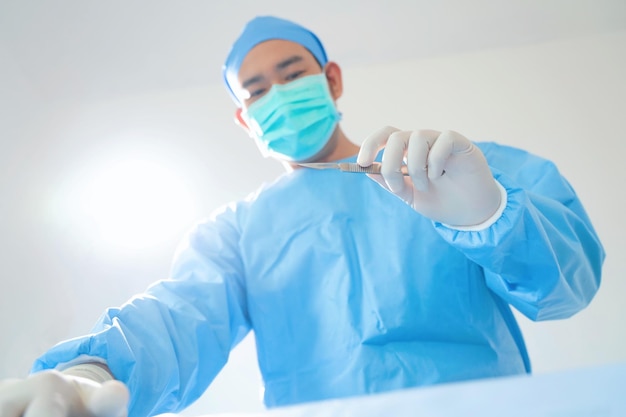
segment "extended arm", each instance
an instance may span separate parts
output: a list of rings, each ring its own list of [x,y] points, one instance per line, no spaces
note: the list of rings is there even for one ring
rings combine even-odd
[[[176,256],[171,279],[157,282],[143,294],[135,297],[120,308],[111,308],[101,318],[90,335],[61,343],[42,356],[33,367],[35,371],[52,368],[82,355],[104,359],[115,378],[126,384],[131,394],[130,409],[132,415],[140,416],[180,410],[198,398],[225,364],[231,350],[249,331],[241,265],[238,250],[238,234],[235,210],[225,210],[214,219],[199,225],[182,244]]]
[[[577,195],[553,163],[518,149],[491,144],[480,144],[494,173],[496,179],[507,191],[507,203],[502,214],[496,222],[486,229],[477,231],[458,231],[436,223],[437,229],[444,238],[484,268],[488,285],[495,292],[525,315],[534,320],[543,320],[569,317],[587,306],[597,291],[601,278],[601,270],[605,255],[602,245]]]
[[[575,192],[551,162],[518,149],[492,144],[475,144],[456,132],[418,131],[402,131],[392,128],[384,128],[371,135],[362,145],[358,160],[361,165],[371,164],[379,148],[384,147],[382,175],[371,177],[418,212],[431,219],[442,237],[483,268],[488,285],[496,293],[531,319],[538,320],[568,317],[585,307],[595,294],[599,286],[604,253],[602,246]],[[399,168],[406,161],[410,177],[403,176]]]

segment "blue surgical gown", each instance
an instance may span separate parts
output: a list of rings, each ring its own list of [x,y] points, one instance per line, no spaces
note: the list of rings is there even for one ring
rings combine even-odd
[[[154,285],[119,308],[110,308],[99,320],[91,334],[60,343],[37,360],[32,371],[53,368],[83,354],[104,359],[116,378],[127,383],[131,393],[130,417],[178,411],[198,398],[225,364],[233,347],[253,329],[265,388],[264,402],[270,407],[447,382],[531,372],[527,351],[510,305],[532,320],[567,318],[587,306],[599,287],[604,251],[575,192],[551,162],[515,148],[479,142],[496,179],[506,188],[507,202],[503,214],[492,226],[480,231],[458,231],[430,221],[364,175],[302,169],[284,175],[246,199],[223,208],[195,228],[177,251],[171,277]]]

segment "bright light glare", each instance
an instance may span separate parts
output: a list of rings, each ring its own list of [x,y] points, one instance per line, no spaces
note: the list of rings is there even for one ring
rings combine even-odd
[[[88,216],[99,232],[101,239],[116,246],[138,249],[147,247],[163,242],[188,224],[194,212],[192,199],[183,182],[171,171],[161,166],[157,162],[139,159],[127,159],[116,161],[106,165],[102,171],[82,183],[86,186],[81,199],[83,214]]]

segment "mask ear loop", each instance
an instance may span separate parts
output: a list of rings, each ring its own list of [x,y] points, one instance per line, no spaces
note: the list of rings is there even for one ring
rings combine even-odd
[[[321,68],[322,72],[324,75],[326,79],[328,85],[329,91],[330,89],[330,79],[328,73],[329,62],[328,62],[322,67]]]
[[[331,62],[329,61],[323,68],[322,66],[323,75],[324,73],[327,82],[328,90],[330,97],[332,98],[333,96],[330,83],[330,79],[327,72],[328,67]],[[339,109],[337,104],[337,100],[333,99],[334,104],[338,115],[338,118],[337,123],[339,123],[343,118],[343,114]]]
[[[247,126],[246,130],[250,138],[252,138],[261,154],[265,158],[269,158],[273,156],[272,152],[270,150],[265,142],[261,140],[255,132],[259,132],[260,129],[257,123],[253,120],[248,118],[246,113],[242,111],[241,117],[245,122]]]
[[[236,124],[242,128],[255,143],[263,158],[268,158],[272,156],[269,151],[262,141],[257,138],[257,135],[254,134],[254,128],[255,122],[247,117],[247,113],[243,109],[243,107],[239,107],[236,111],[233,119]]]
[[[341,69],[338,64],[332,61],[328,61],[322,69],[327,81],[330,93],[333,100],[336,103],[338,99],[342,96],[343,92],[343,85]]]

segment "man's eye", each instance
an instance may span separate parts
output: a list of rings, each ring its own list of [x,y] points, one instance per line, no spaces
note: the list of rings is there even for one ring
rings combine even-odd
[[[265,88],[261,88],[254,90],[250,92],[250,98],[257,97],[261,96],[265,92]]]
[[[298,72],[291,73],[289,74],[285,77],[286,81],[291,81],[297,78],[305,72],[306,71],[296,71]]]

